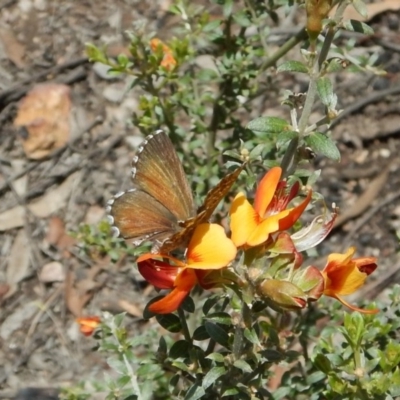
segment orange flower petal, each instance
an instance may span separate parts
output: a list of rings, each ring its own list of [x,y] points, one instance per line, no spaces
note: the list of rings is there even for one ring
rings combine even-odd
[[[366,314],[375,314],[379,312],[379,309],[365,309],[359,308],[353,305],[352,305],[340,297],[338,296],[330,296],[336,299],[344,305],[351,309],[351,310]]]
[[[279,167],[274,167],[267,172],[258,185],[255,197],[254,204],[254,208],[261,218],[263,217],[269,204],[270,204],[273,198],[280,179],[283,170]]]
[[[237,251],[236,247],[232,241],[226,235],[223,227],[216,224],[206,224],[208,223],[197,226],[188,246],[187,257],[187,268],[200,269],[218,269],[226,266],[235,258]]]
[[[166,53],[163,58],[160,65],[166,69],[169,70],[173,69],[176,65],[177,63],[174,57],[171,53]]]
[[[279,220],[279,230],[282,231],[291,228],[300,217],[306,208],[310,201],[312,196],[312,192],[313,191],[309,190],[307,196],[302,203],[301,203],[297,206],[291,209],[286,210],[290,212],[285,216]]]
[[[357,290],[362,286],[363,286],[367,277],[367,274],[360,272],[356,266],[354,262],[350,261],[350,262],[334,270],[327,273],[324,269],[322,272],[326,279],[325,289],[324,293],[327,295],[337,294],[338,295],[348,295],[353,293]]]
[[[231,238],[234,243],[237,247],[241,246],[245,244],[248,238],[256,228],[259,222],[260,218],[259,216],[252,206],[248,201],[243,193],[239,193],[233,201],[230,211],[230,215],[231,219],[230,224],[230,228],[232,233]]]
[[[137,263],[139,272],[144,278],[148,282],[160,289],[172,289],[175,285],[175,280],[179,272],[179,268],[162,261],[153,259],[148,259]]]
[[[353,259],[353,261],[356,265],[360,272],[370,275],[373,271],[374,272],[377,267],[377,263],[376,265],[377,259],[374,257],[359,257],[361,258],[357,258]]]
[[[163,298],[154,303],[149,306],[149,310],[154,313],[161,314],[167,314],[176,311],[185,298],[190,292],[192,288],[196,285],[197,281],[196,275],[193,270],[185,269],[178,276],[176,280],[176,287],[167,295]]]
[[[82,317],[76,318],[76,322],[80,325],[80,331],[83,335],[87,336],[91,336],[96,328],[100,325],[101,321],[100,317],[96,316],[90,316],[86,317]]]
[[[356,250],[355,247],[350,247],[347,251],[347,252],[343,254],[339,253],[333,253],[329,255],[327,261],[327,265],[324,270],[328,273],[332,270],[336,269],[336,268],[341,266],[342,264],[346,264],[353,256]]]

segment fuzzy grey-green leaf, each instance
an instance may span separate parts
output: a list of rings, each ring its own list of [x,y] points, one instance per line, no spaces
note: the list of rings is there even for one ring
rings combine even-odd
[[[328,77],[322,77],[318,79],[317,84],[317,88],[318,94],[323,104],[329,107],[332,103],[334,97],[333,88],[331,81]]]
[[[317,154],[321,154],[335,161],[340,161],[341,156],[339,151],[336,145],[331,138],[319,132],[315,132],[304,138],[306,144]]]
[[[248,123],[247,128],[248,129],[255,132],[266,133],[270,133],[274,134],[279,133],[288,129],[289,125],[287,121],[281,118],[275,117],[260,117],[253,120]]]
[[[308,73],[308,69],[307,66],[302,63],[298,61],[287,61],[283,63],[277,68],[277,72],[293,72]]]

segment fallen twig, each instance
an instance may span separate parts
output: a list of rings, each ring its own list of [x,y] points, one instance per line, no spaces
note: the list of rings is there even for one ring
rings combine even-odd
[[[55,76],[68,69],[73,69],[89,62],[85,56],[53,67],[47,70],[25,79],[20,82],[1,92],[0,93],[0,109],[4,108],[9,103],[18,100],[26,94],[35,83],[54,79]],[[64,78],[64,82],[61,83],[69,84],[78,80],[83,76],[83,70],[79,70],[81,71],[75,72],[75,76],[69,76],[69,78]]]

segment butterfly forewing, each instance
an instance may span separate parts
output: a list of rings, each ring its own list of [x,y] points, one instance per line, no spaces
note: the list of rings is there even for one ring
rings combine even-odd
[[[161,251],[167,252],[176,248],[178,243],[185,243],[190,239],[197,225],[208,221],[219,203],[227,194],[234,183],[245,166],[244,164],[234,171],[223,178],[217,185],[217,186],[210,190],[206,196],[204,204],[199,208],[195,217],[187,220],[182,224],[183,230],[177,232],[168,239],[165,242],[161,247]]]
[[[192,193],[187,180],[181,163],[172,143],[164,131],[158,131],[153,135],[149,135],[139,150],[133,162],[133,178],[134,186],[142,190],[147,193],[163,205],[175,216],[178,221],[184,221],[194,216],[196,211]]]
[[[174,234],[179,228],[175,216],[163,205],[147,193],[137,189],[133,189],[116,197],[109,202],[109,213],[121,236],[126,239],[140,240],[153,240],[157,239],[162,241]]]
[[[201,219],[199,223],[204,222],[209,220],[209,219],[220,202],[228,193],[233,184],[237,179],[241,172],[244,168],[246,164],[242,164],[242,165],[232,172],[227,175],[213,188],[207,193],[204,203],[197,211],[197,218]]]

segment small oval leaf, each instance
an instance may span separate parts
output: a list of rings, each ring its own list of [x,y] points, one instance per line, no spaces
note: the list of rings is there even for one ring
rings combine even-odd
[[[184,358],[188,357],[189,355],[189,350],[191,349],[192,345],[188,342],[184,340],[179,340],[173,344],[169,352],[169,357],[173,359]]]
[[[260,117],[253,120],[248,123],[247,128],[248,129],[255,132],[266,133],[270,133],[274,134],[279,133],[283,131],[288,130],[289,126],[288,122],[282,118],[274,117]]]
[[[223,365],[219,367],[214,367],[205,375],[203,379],[202,386],[205,390],[206,389],[214,383],[218,378],[226,373],[226,369]]]
[[[225,347],[229,348],[229,336],[224,329],[212,322],[208,321],[206,322],[205,323],[205,327],[208,333],[213,340],[219,344]]]
[[[293,72],[308,73],[308,69],[307,66],[302,63],[298,61],[287,61],[278,66],[277,71],[278,72]]]
[[[315,132],[304,138],[305,142],[315,153],[324,155],[329,158],[335,161],[340,161],[341,156],[339,151],[336,145],[331,138],[319,132]]]
[[[164,328],[170,332],[175,333],[180,332],[182,329],[181,323],[179,317],[173,314],[165,314],[161,315],[156,315],[156,319],[159,324]]]

